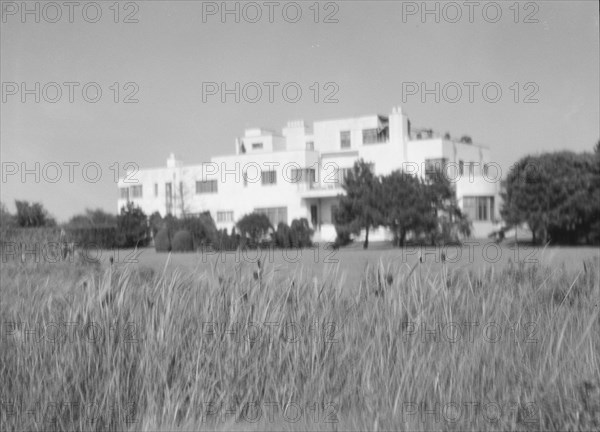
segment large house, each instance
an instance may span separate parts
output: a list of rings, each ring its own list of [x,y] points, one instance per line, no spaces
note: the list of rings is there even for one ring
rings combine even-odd
[[[398,106],[390,114],[331,120],[317,121],[310,125],[301,120],[289,122],[280,133],[260,128],[246,129],[243,137],[235,139],[233,154],[213,157],[211,161],[197,165],[185,165],[171,154],[164,167],[139,170],[132,179],[120,179],[119,192],[118,209],[130,201],[140,206],[147,215],[157,211],[163,216],[169,213],[178,216],[209,211],[219,228],[231,230],[242,216],[255,211],[267,214],[274,227],[280,222],[290,224],[293,219],[306,218],[315,230],[314,241],[334,241],[335,229],[332,221],[339,195],[344,193],[342,186],[347,172],[359,157],[370,163],[376,175],[383,175],[399,169],[424,177],[435,168],[442,168],[455,185],[459,204],[473,222],[473,237],[484,237],[498,228],[499,220],[498,198],[500,174],[500,167],[491,161],[489,149],[466,140],[456,141],[447,136],[442,137],[429,130],[411,130],[411,123]],[[371,234],[371,239],[388,238],[387,230],[381,229]]]

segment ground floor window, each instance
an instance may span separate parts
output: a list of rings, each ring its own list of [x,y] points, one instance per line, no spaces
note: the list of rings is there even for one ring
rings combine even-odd
[[[225,223],[226,222],[233,222],[234,218],[233,211],[217,211],[217,222]]]
[[[494,196],[488,196],[477,197],[471,196],[465,196],[463,199],[463,212],[473,221],[488,221],[494,219]]]
[[[276,228],[279,223],[282,222],[287,224],[287,207],[275,207],[271,208],[256,208],[254,211],[258,213],[266,214],[270,221],[272,225]]]

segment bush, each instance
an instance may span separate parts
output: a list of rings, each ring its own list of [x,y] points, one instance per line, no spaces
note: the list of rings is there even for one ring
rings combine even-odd
[[[274,235],[275,245],[280,248],[289,248],[292,244],[292,232],[290,228],[287,224],[281,222],[277,225],[277,229]]]
[[[128,203],[126,207],[122,207],[120,214],[117,219],[117,243],[119,247],[126,248],[142,247],[147,245],[150,239],[149,231],[147,223],[147,218],[142,209],[132,203]]]
[[[173,238],[172,243],[172,251],[177,252],[188,252],[194,250],[194,243],[192,235],[189,231],[185,230],[181,230],[176,232]]]
[[[248,237],[249,243],[247,246],[254,247],[260,243],[272,228],[272,226],[267,216],[261,213],[252,213],[244,216],[238,221],[237,226],[241,233],[243,241]],[[245,241],[244,244],[246,246]]]
[[[312,246],[311,236],[312,238],[313,231],[310,227],[307,219],[303,218],[299,219],[294,219],[292,222],[290,232],[291,230],[291,236],[292,246],[296,248],[301,248],[308,247]]]
[[[171,244],[169,232],[167,228],[161,228],[157,233],[154,239],[155,248],[156,252],[171,252]]]

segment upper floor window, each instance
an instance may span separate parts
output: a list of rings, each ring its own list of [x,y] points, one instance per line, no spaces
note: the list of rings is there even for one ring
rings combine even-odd
[[[316,183],[316,174],[315,169],[312,169],[292,169],[289,182],[294,183]]]
[[[310,151],[314,150],[314,143],[313,141],[310,141],[306,142],[306,150],[312,150]]]
[[[277,176],[276,175],[276,171],[272,170],[270,171],[262,171],[261,176],[261,180],[263,185],[267,185],[276,184],[276,180]]]
[[[217,180],[209,180],[205,181],[196,181],[196,194],[217,193],[218,191],[218,187]]]
[[[255,150],[259,149],[263,149],[263,143],[261,142],[257,142],[252,144],[252,149]]]
[[[342,149],[350,148],[351,146],[351,142],[350,131],[341,131],[340,134],[340,145]]]
[[[363,144],[372,144],[383,143],[387,142],[388,138],[388,131],[387,127],[380,130],[378,129],[365,129],[362,131],[363,137]]]
[[[136,186],[131,186],[131,197],[134,198],[141,198],[143,194],[142,185],[134,185]]]
[[[425,177],[431,178],[436,172],[440,173],[444,173],[445,167],[448,160],[445,158],[439,158],[435,159],[425,159]]]
[[[461,176],[464,175],[464,162],[463,160],[459,160],[459,173]]]
[[[119,188],[120,194],[120,198],[123,199],[127,200],[129,197],[129,189],[126,187],[121,187],[123,188]]]

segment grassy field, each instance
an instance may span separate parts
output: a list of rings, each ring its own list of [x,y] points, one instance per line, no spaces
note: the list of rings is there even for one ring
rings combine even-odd
[[[301,255],[264,252],[259,266],[255,255],[221,257],[215,254],[157,254],[150,250],[120,251],[110,266],[105,252],[99,262],[22,262],[13,260],[2,264],[1,430],[573,430],[600,430],[600,265],[597,248],[504,249],[498,261],[495,247],[480,245],[469,248],[444,250],[390,249],[376,246],[372,249],[304,250]]]

